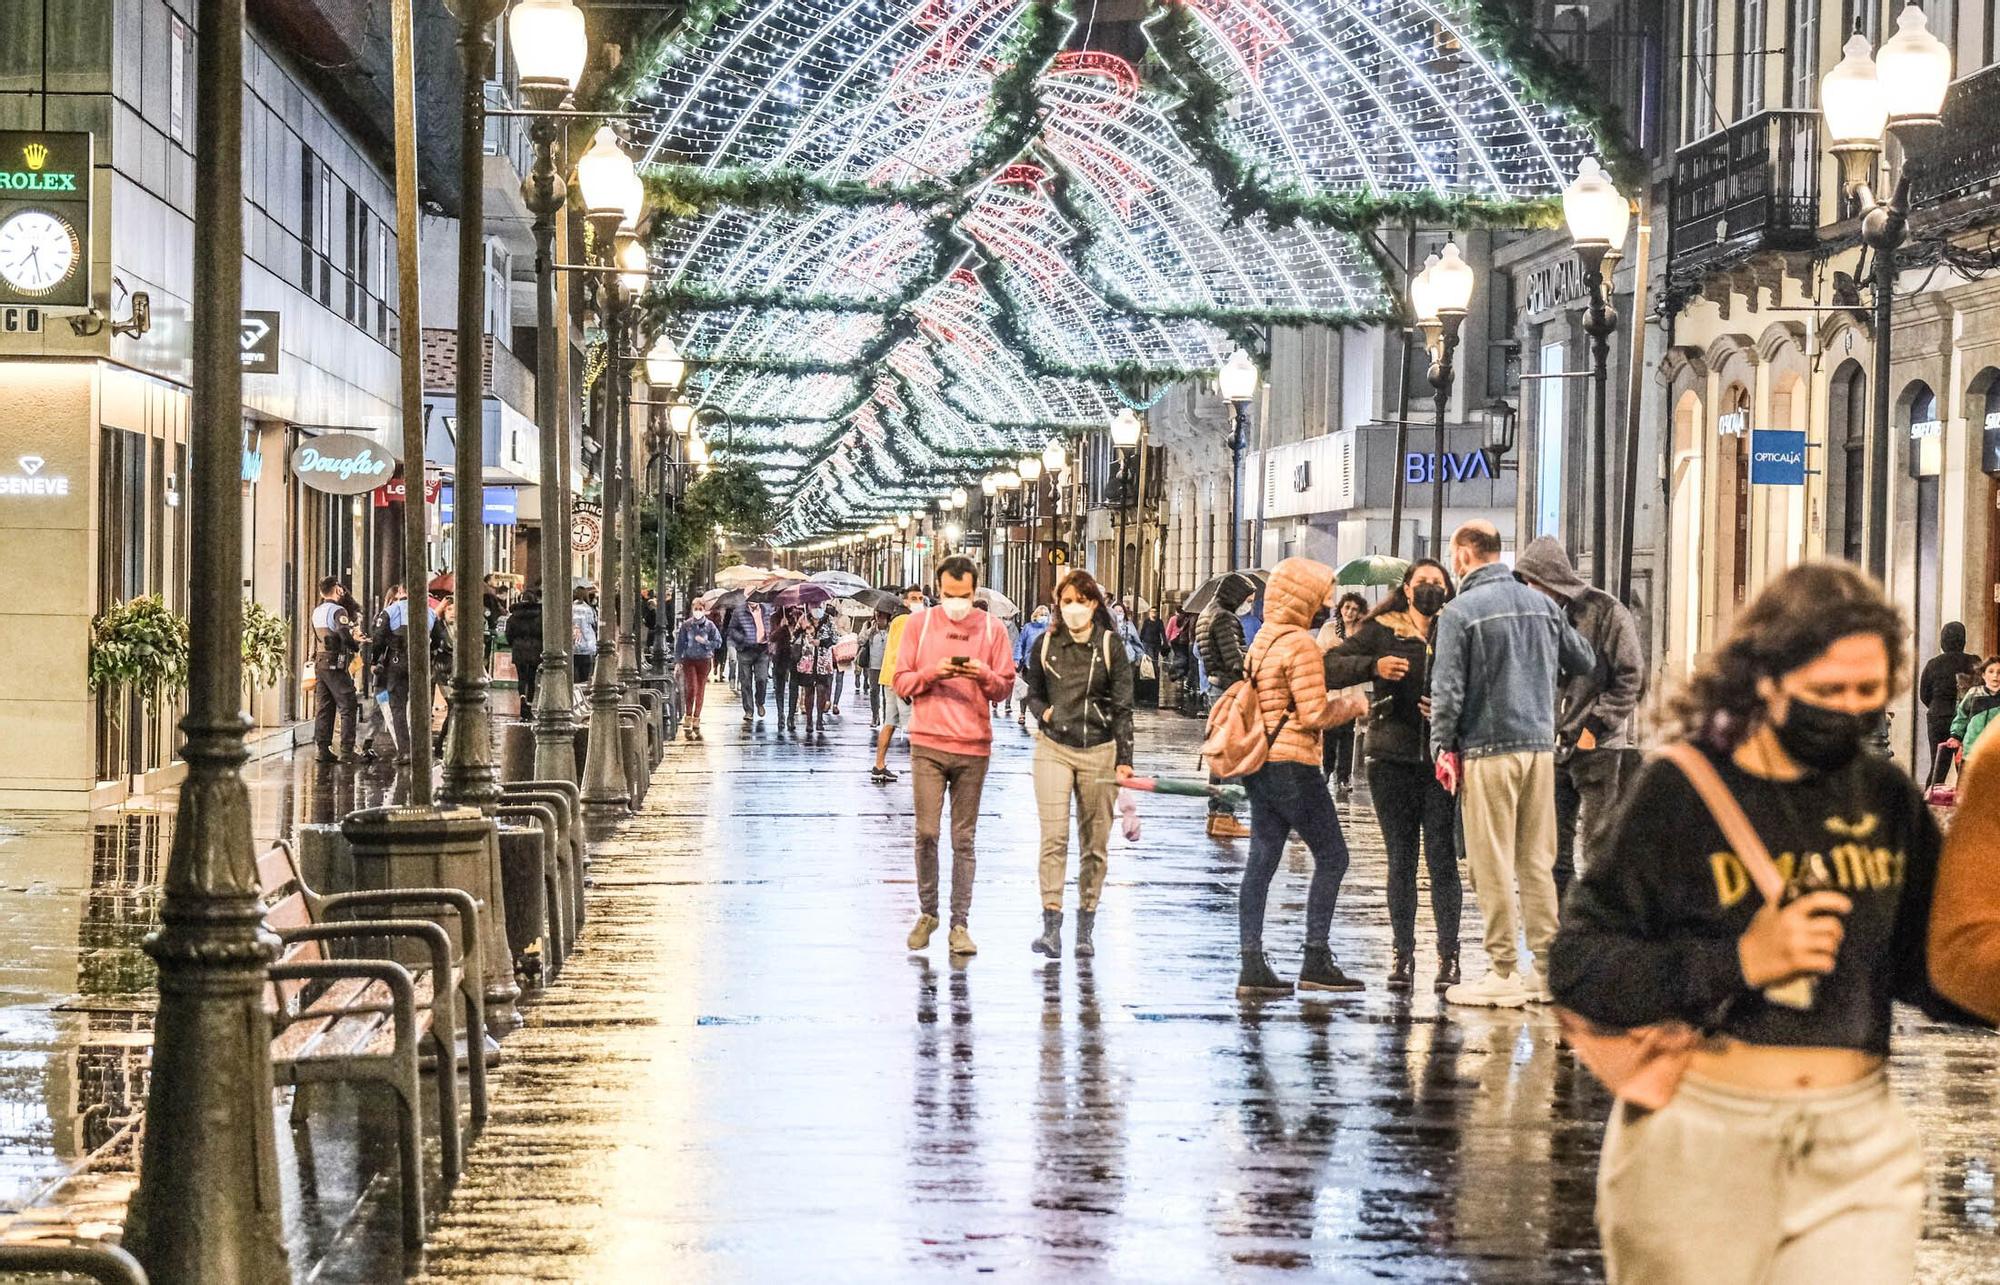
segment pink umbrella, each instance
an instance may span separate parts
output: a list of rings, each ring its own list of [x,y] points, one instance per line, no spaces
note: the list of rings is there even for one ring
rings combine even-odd
[[[820,605],[830,601],[834,594],[825,586],[808,582],[794,585],[779,594],[777,600],[778,604],[783,607]]]

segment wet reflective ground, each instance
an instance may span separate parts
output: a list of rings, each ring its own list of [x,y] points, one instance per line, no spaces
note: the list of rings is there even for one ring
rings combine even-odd
[[[508,1043],[490,1125],[432,1240],[426,1279],[615,1281],[904,1280],[988,1273],[1007,1279],[1230,1279],[1293,1270],[1337,1280],[1580,1281],[1599,1275],[1590,1207],[1605,1096],[1555,1043],[1553,1021],[1540,1013],[1444,1012],[1428,991],[1401,1001],[1379,988],[1389,954],[1380,841],[1365,801],[1346,811],[1355,854],[1334,935],[1343,962],[1371,983],[1364,996],[1243,1006],[1233,998],[1236,881],[1243,852],[1203,838],[1198,801],[1149,798],[1139,845],[1114,838],[1095,961],[1047,963],[1026,948],[1039,927],[1028,741],[1004,723],[982,813],[980,883],[970,926],[982,952],[963,966],[903,949],[914,906],[906,784],[868,785],[865,717],[847,716],[824,747],[740,732],[724,686],[712,688],[706,743],[674,748],[644,813],[598,852],[588,947]],[[1983,1034],[1906,1030],[1896,1076],[1925,1133],[1934,1193],[1923,1260],[1927,1282],[2000,1279],[1993,1172],[1999,1044]],[[1297,847],[1273,897],[1267,940],[1281,970],[1296,970],[1307,859]],[[1195,725],[1167,714],[1141,716],[1140,770],[1191,773]],[[1420,969],[1431,967],[1427,909],[1420,920]],[[1467,915],[1468,964],[1476,958],[1477,920]]]

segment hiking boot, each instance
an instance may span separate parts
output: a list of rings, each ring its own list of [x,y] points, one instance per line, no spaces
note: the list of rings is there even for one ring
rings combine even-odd
[[[1458,953],[1454,952],[1447,954],[1440,954],[1438,971],[1435,979],[1434,988],[1436,992],[1443,993],[1451,987],[1459,984],[1462,979]]]
[[[977,948],[970,936],[966,924],[955,924],[951,926],[948,937],[948,947],[950,955],[958,957],[968,957],[977,953]]]
[[[1398,992],[1406,992],[1412,989],[1414,969],[1413,952],[1398,949],[1394,951],[1391,970],[1386,983],[1387,989]]]
[[[1308,945],[1305,949],[1302,969],[1297,982],[1298,990],[1337,992],[1355,992],[1365,989],[1364,983],[1345,974],[1338,965],[1330,948],[1325,945]]]
[[[1227,813],[1210,814],[1207,825],[1207,833],[1210,838],[1228,840],[1251,837],[1251,829]]]
[[[907,944],[910,951],[921,951],[928,947],[932,935],[940,923],[935,915],[921,914],[908,935]]]
[[[1454,1005],[1501,1008],[1522,1008],[1528,1001],[1529,995],[1517,976],[1500,974],[1496,970],[1474,982],[1454,985],[1445,990],[1445,1001]]]
[[[1092,937],[1096,912],[1092,910],[1079,910],[1073,952],[1079,959],[1094,956],[1094,945]]]
[[[1053,958],[1059,958],[1061,954],[1061,929],[1063,914],[1060,910],[1043,910],[1043,933],[1031,943],[1031,948],[1034,952]]]
[[[1258,998],[1290,996],[1293,992],[1293,985],[1276,975],[1260,949],[1243,950],[1236,992],[1238,998]]]

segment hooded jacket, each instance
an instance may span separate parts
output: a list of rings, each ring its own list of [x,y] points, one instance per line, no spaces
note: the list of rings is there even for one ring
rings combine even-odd
[[[1961,675],[1977,675],[1981,667],[1979,659],[1964,652],[1966,632],[1962,622],[1952,621],[1941,627],[1939,638],[1940,653],[1925,664],[1919,680],[1919,697],[1934,725],[1940,725],[1953,719],[1962,697],[1958,681]]]
[[[1597,748],[1620,748],[1632,745],[1633,716],[1645,687],[1645,668],[1637,628],[1629,610],[1608,593],[1590,586],[1578,575],[1559,541],[1543,535],[1530,542],[1514,562],[1517,575],[1556,594],[1563,602],[1567,619],[1592,650],[1595,661],[1583,672],[1567,673],[1558,686],[1557,739],[1559,757],[1573,750],[1584,730],[1591,732]]]
[[[1214,601],[1200,614],[1195,627],[1195,645],[1204,671],[1211,686],[1217,690],[1226,690],[1244,676],[1245,630],[1236,613],[1239,607],[1254,596],[1257,587],[1250,577],[1231,572],[1218,587]]]
[[[1318,768],[1323,760],[1323,731],[1332,724],[1333,706],[1328,703],[1323,654],[1307,626],[1333,586],[1334,572],[1322,563],[1297,557],[1283,560],[1273,571],[1265,591],[1265,620],[1247,656],[1244,667],[1255,686],[1266,732],[1277,731],[1268,760],[1304,763]]]

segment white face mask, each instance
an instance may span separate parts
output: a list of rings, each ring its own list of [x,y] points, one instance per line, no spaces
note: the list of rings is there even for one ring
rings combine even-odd
[[[945,598],[939,603],[948,619],[954,622],[961,622],[973,611],[974,605],[970,598]]]
[[[1235,614],[1239,617],[1247,617],[1251,614],[1254,604],[1254,600],[1250,599],[1246,599],[1236,610]]]
[[[1093,604],[1082,602],[1063,603],[1060,608],[1064,625],[1073,632],[1079,633],[1088,628],[1094,615]]]

